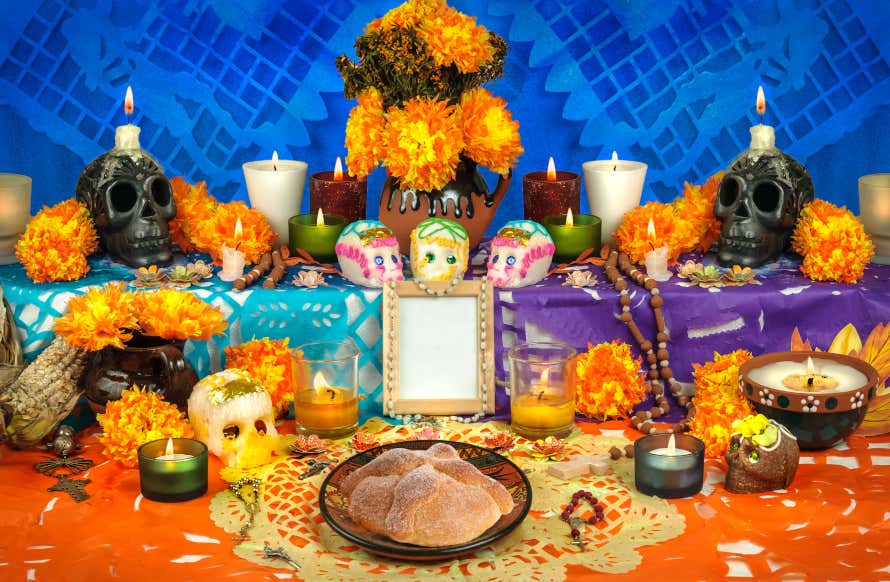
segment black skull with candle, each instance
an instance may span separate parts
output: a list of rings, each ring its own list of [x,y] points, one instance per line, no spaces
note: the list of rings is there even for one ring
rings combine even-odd
[[[719,187],[714,209],[715,216],[723,222],[719,242],[718,259],[722,264],[755,267],[775,258],[788,248],[793,231],[803,206],[814,198],[814,189],[812,180],[805,167],[793,158],[775,147],[774,127],[760,124],[752,127],[750,148],[737,157],[730,165]],[[762,88],[758,94],[758,111],[762,115],[765,110]]]
[[[114,148],[94,159],[82,172],[76,185],[76,197],[88,207],[104,248],[112,258],[134,267],[168,263],[173,258],[168,222],[176,216],[176,208],[170,183],[158,161],[139,146],[139,126],[128,124],[117,128]],[[129,115],[132,110],[132,98],[129,89],[125,109]]]

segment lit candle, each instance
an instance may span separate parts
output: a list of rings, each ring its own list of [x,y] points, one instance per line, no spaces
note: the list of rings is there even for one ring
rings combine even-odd
[[[672,456],[670,457],[681,455],[688,455],[692,452],[685,450],[676,448],[676,439],[674,434],[671,434],[667,447],[657,448],[649,451],[650,454],[657,455]]]
[[[358,421],[358,400],[353,391],[331,385],[320,370],[314,375],[312,388],[299,390],[296,395],[294,410],[297,428],[308,434],[317,434],[323,437],[331,437],[353,430]]]
[[[634,161],[620,160],[616,151],[613,150],[611,159],[588,161],[582,165],[588,202],[591,214],[599,217],[602,223],[602,241],[613,243],[613,233],[620,225],[624,214],[640,204],[648,164]]]
[[[137,454],[139,469],[141,494],[147,499],[156,501],[171,502],[185,501],[199,497],[207,491],[208,475],[208,450],[205,444],[196,440],[184,438],[160,439],[143,444],[138,450]]]
[[[25,231],[30,218],[30,210],[32,179],[28,176],[11,173],[0,173],[0,265],[14,263],[18,261],[15,251],[16,244]]]
[[[758,86],[758,90],[756,104],[756,109],[760,116],[760,124],[750,127],[751,139],[749,149],[754,150],[775,149],[775,135],[773,127],[762,123],[762,117],[766,110],[766,102],[764,92],[762,86]]]
[[[868,381],[866,375],[852,367],[845,364],[817,357],[807,357],[808,362],[781,361],[773,362],[751,370],[748,375],[750,380],[767,388],[784,389],[797,392],[808,393],[820,390],[827,390],[846,391],[867,385]]]
[[[601,223],[598,217],[587,214],[574,214],[571,208],[568,208],[564,214],[551,215],[543,218],[541,222],[553,239],[555,247],[554,260],[558,262],[566,262],[574,260],[583,252],[591,248],[594,254],[599,252],[601,245]]]
[[[346,218],[347,223],[363,220],[366,216],[367,182],[365,178],[359,179],[349,175],[344,170],[341,158],[337,156],[333,171],[324,171],[313,174],[310,178],[309,188],[310,204],[310,212],[316,212],[317,209],[324,208],[327,213],[340,215]]]
[[[531,172],[523,176],[524,214],[524,219],[543,222],[544,217],[562,212],[568,207],[576,213],[580,212],[580,174],[566,171],[557,171],[554,158],[549,157],[546,171]]]
[[[245,258],[244,253],[238,250],[243,229],[242,224],[239,217],[236,223],[234,231],[234,238],[236,242],[235,247],[228,247],[223,241],[221,250],[223,266],[219,274],[219,278],[224,281],[230,282],[242,276],[245,264]]]
[[[127,116],[128,124],[121,126],[117,126],[115,134],[115,149],[140,149],[139,136],[141,129],[137,126],[130,124],[130,117],[134,110],[134,101],[132,88],[128,86],[126,91],[124,103],[124,111]]]
[[[647,275],[653,279],[660,282],[669,280],[674,274],[667,268],[667,263],[669,251],[669,247],[666,242],[663,247],[655,248],[656,234],[653,220],[650,218],[647,231],[648,239],[651,249],[645,256],[645,264]]]
[[[510,367],[510,383],[511,429],[515,433],[529,439],[541,439],[550,436],[564,438],[574,429],[575,361],[576,351],[569,345],[558,342],[536,342],[517,345],[510,349],[508,356]]]
[[[560,429],[574,423],[574,403],[573,399],[564,394],[553,391],[549,384],[549,369],[545,368],[541,373],[539,381],[530,393],[511,400],[511,424],[528,429],[547,432]]]
[[[320,206],[314,214],[302,214],[291,218],[289,222],[290,250],[292,254],[297,254],[297,248],[305,251],[318,261],[327,262],[336,260],[335,243],[348,222],[345,216],[327,213],[325,214]]]
[[[166,448],[164,454],[155,458],[159,461],[178,461],[193,458],[193,455],[182,453],[175,453],[174,450],[173,439],[168,437]]]
[[[274,246],[286,245],[288,241],[288,220],[298,214],[301,207],[308,163],[301,161],[279,159],[276,149],[269,160],[262,160],[244,163],[242,167],[247,187],[251,207],[265,215],[271,227],[278,235]]]
[[[676,435],[672,434],[651,434],[638,439],[634,444],[635,485],[637,490],[644,494],[667,498],[689,497],[699,492],[703,486],[704,468],[704,442],[687,434]]]

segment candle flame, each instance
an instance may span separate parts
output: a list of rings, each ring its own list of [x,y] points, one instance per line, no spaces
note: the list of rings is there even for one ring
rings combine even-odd
[[[272,159],[273,171],[277,171],[277,166],[279,159],[277,152],[277,150],[273,150]]]
[[[129,116],[133,113],[134,109],[134,100],[132,88],[131,86],[127,86],[124,103],[124,110],[125,114]]]
[[[341,159],[339,156],[336,159],[336,161],[333,173],[333,181],[343,181],[343,171]]]
[[[321,394],[326,388],[330,387],[330,382],[326,378],[321,371],[317,371],[313,378],[313,387],[317,394]]]
[[[172,438],[168,438],[165,451],[165,456],[171,456],[174,454],[174,450]]]
[[[242,223],[240,218],[238,218],[234,229],[234,235],[235,239],[240,239],[242,235],[243,231]]]
[[[556,181],[557,177],[556,172],[554,158],[550,157],[548,161],[547,172],[547,181]]]
[[[648,223],[647,234],[649,241],[654,241],[656,237],[656,233],[653,220],[654,219],[650,218]]]
[[[549,381],[550,369],[548,368],[544,368],[541,373],[540,378],[539,384],[543,389],[549,385]]]
[[[613,163],[613,171],[617,171],[617,162],[619,161],[619,157],[618,156],[617,151],[613,150],[611,160]]]
[[[571,209],[570,207],[567,211],[566,216],[566,220],[565,225],[568,226],[574,226],[574,219],[573,214]]]
[[[672,433],[669,439],[667,447],[667,456],[676,456],[677,454],[675,435]]]
[[[815,374],[815,368],[814,363],[811,357],[807,357],[807,374],[811,376]]]
[[[317,215],[316,224],[316,226],[324,226],[325,224],[323,212],[321,207],[319,207]]]
[[[762,86],[759,86],[758,89],[756,103],[756,109],[760,116],[764,115],[766,108],[766,102],[764,92]]]

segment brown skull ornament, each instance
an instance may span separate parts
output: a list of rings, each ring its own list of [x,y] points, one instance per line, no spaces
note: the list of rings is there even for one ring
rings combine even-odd
[[[756,434],[743,431],[732,435],[725,457],[728,467],[725,483],[726,490],[735,493],[755,493],[787,488],[793,480],[799,461],[799,447],[796,438],[787,428],[773,420],[767,421],[761,414],[756,417],[748,417],[745,422],[750,424],[749,419],[760,420]]]

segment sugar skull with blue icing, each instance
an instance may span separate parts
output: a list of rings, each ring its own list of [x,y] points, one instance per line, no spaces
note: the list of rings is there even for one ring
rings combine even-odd
[[[490,255],[487,265],[488,272],[487,278],[494,286],[504,288],[516,288],[535,284],[546,276],[556,247],[550,235],[542,225],[533,221],[519,220],[509,222],[499,230],[492,242]]]
[[[403,265],[397,239],[391,230],[381,222],[373,220],[361,220],[349,224],[342,232],[335,246],[335,250],[341,270],[346,278],[353,283],[367,287],[382,287],[386,282],[403,280]]]
[[[410,235],[411,247],[410,251],[411,265],[414,279],[421,281],[449,281],[462,278],[467,269],[469,254],[469,238],[466,229],[455,221],[441,218],[429,218],[420,222],[412,231]]]

